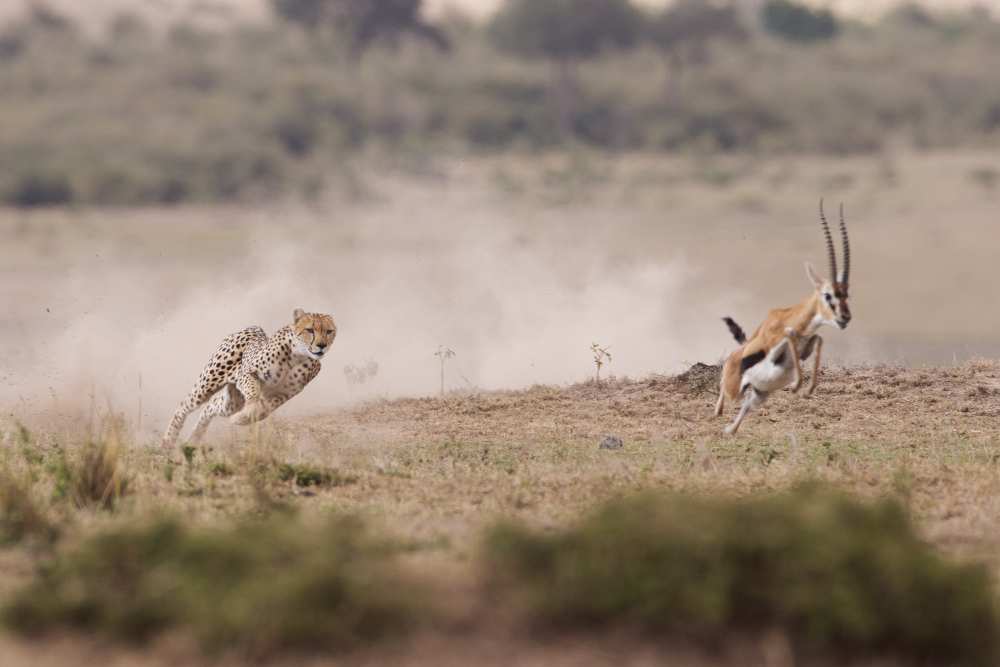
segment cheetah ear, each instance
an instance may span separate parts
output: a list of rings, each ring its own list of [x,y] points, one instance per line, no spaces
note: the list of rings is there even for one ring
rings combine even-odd
[[[293,311],[293,323],[297,322],[300,319],[305,316],[306,313],[300,308],[298,308]]]

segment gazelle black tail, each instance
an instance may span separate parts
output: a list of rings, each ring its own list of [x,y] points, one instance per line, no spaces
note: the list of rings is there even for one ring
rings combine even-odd
[[[723,320],[725,322],[731,333],[738,343],[742,344],[746,342],[747,338],[745,333],[739,325],[730,317],[724,317]]]

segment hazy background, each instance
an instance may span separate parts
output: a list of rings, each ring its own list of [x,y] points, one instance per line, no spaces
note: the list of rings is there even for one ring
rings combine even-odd
[[[719,318],[728,313],[752,329],[769,308],[793,304],[809,293],[801,261],[809,258],[826,271],[815,207],[826,196],[829,216],[845,201],[853,240],[852,327],[825,335],[832,362],[950,363],[997,352],[994,271],[1000,168],[1000,28],[988,10],[940,2],[856,13],[850,3],[685,3],[668,7],[611,0],[507,3],[499,15],[484,3],[382,3],[328,1],[140,3],[107,1],[81,12],[74,3],[5,3],[0,31],[0,379],[0,402],[19,414],[72,410],[104,401],[156,430],[182,397],[223,335],[253,323],[274,331],[299,307],[333,313],[341,333],[319,379],[287,410],[312,410],[372,396],[436,393],[439,344],[457,352],[446,368],[449,391],[580,381],[592,373],[589,344],[609,345],[614,359],[604,373],[638,376],[718,360],[732,344]],[[375,361],[380,372],[364,386],[348,384],[343,367]]]

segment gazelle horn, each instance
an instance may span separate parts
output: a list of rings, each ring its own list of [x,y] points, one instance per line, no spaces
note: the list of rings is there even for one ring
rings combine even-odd
[[[837,282],[837,265],[835,251],[832,236],[830,230],[823,208],[823,200],[821,199],[819,205],[819,211],[821,224],[825,238],[828,252],[831,275],[831,281]]]
[[[850,248],[847,229],[844,217],[844,207],[842,202],[840,208],[840,229],[842,241],[842,246],[843,270],[840,282],[846,287],[849,282],[850,260]]]

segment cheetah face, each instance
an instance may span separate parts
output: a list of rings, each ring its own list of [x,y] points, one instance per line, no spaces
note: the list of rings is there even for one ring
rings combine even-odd
[[[337,331],[335,323],[330,315],[304,312],[300,309],[296,309],[293,314],[294,320],[293,328],[294,336],[294,352],[318,360],[322,358],[335,338]]]

